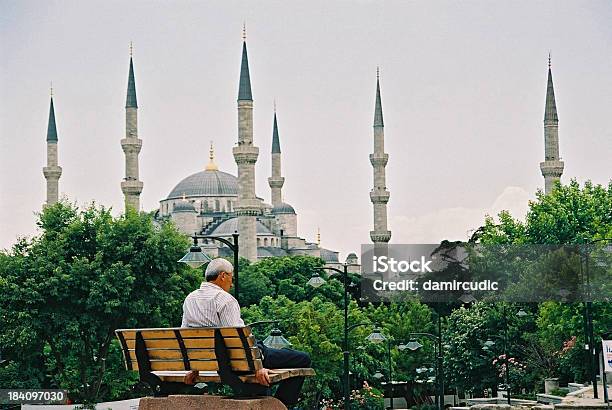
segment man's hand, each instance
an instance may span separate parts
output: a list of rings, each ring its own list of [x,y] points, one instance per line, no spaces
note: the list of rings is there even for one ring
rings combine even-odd
[[[258,383],[265,386],[270,386],[270,383],[269,370],[265,368],[262,368],[256,372],[256,378]]]
[[[192,370],[184,376],[183,384],[184,383],[188,385],[194,385],[196,382],[197,378],[199,375],[199,371],[195,370]]]

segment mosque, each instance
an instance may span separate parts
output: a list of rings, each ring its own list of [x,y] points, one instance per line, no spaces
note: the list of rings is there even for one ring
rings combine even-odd
[[[161,200],[154,218],[159,222],[170,219],[185,235],[215,236],[230,240],[234,233],[238,233],[240,256],[255,262],[259,258],[293,255],[308,255],[322,258],[328,266],[340,265],[338,252],[321,247],[319,233],[316,242],[311,242],[299,236],[296,210],[291,205],[283,201],[282,190],[285,180],[281,172],[281,147],[276,112],[273,120],[271,159],[271,170],[269,182],[271,205],[255,194],[255,166],[260,152],[253,139],[253,101],[247,51],[246,36],[243,35],[242,52],[237,102],[238,120],[238,139],[232,150],[237,167],[237,176],[219,170],[214,160],[214,150],[211,143],[209,162],[205,169],[188,176],[171,189],[167,197]],[[379,78],[377,74],[373,129],[373,153],[368,156],[373,169],[373,186],[369,193],[373,207],[373,230],[369,232],[372,244],[383,246],[390,241],[391,233],[387,225],[387,204],[391,195],[386,185],[385,169],[388,161],[388,154],[384,152],[384,125]],[[140,194],[143,189],[143,182],[139,180],[139,165],[138,158],[143,142],[138,137],[137,115],[138,109],[133,60],[130,52],[130,58],[126,104],[126,136],[120,142],[125,155],[125,176],[121,184],[126,208],[140,209]],[[545,160],[539,164],[545,180],[545,192],[549,193],[563,173],[564,165],[559,156],[558,119],[549,57],[548,77],[544,121]],[[58,201],[58,185],[62,170],[58,163],[58,141],[53,100],[51,96],[47,138],[47,166],[42,169],[47,182],[47,205]],[[200,243],[209,256],[230,256],[230,249],[220,243],[208,241]],[[347,256],[347,263],[357,263],[357,256],[353,252]]]

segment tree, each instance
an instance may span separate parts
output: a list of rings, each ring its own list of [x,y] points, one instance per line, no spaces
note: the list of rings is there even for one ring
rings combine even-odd
[[[546,195],[540,190],[536,195],[536,200],[530,203],[525,222],[515,219],[507,212],[500,213],[498,223],[491,217],[486,217],[484,226],[479,229],[472,239],[484,245],[583,245],[593,241],[612,238],[612,180],[607,186],[595,185],[588,181],[582,187],[573,179],[568,185],[557,184],[551,193]],[[585,353],[575,346],[583,346],[585,342],[583,308],[581,303],[568,303],[546,302],[538,307],[537,331],[525,337],[530,341],[522,345],[533,366],[538,367],[541,376],[559,376],[567,381],[573,379],[585,380]],[[599,334],[612,327],[612,313],[608,302],[593,302],[593,311],[595,334]],[[598,279],[603,289],[609,291],[609,285],[611,281],[609,265]],[[541,270],[540,285],[549,285],[554,279]],[[567,265],[566,261],[561,258],[562,262]]]
[[[37,223],[43,233],[31,240],[21,240],[8,252],[0,252],[0,344],[9,360],[20,364],[21,376],[34,386],[67,388],[73,398],[80,401],[95,401],[99,399],[113,399],[124,395],[134,381],[134,375],[124,370],[114,332],[116,328],[177,326],[180,322],[184,297],[197,286],[202,278],[197,272],[177,262],[188,247],[188,240],[170,224],[154,225],[150,216],[132,211],[115,219],[106,208],[94,206],[81,210],[64,202],[44,208]]]
[[[287,256],[285,257],[265,258],[254,263],[241,265],[240,275],[241,293],[241,305],[246,306],[258,303],[265,296],[275,297],[280,296],[285,296],[292,301],[299,302],[312,299],[315,295],[324,300],[336,303],[338,307],[343,307],[343,286],[341,281],[332,280],[324,287],[316,289],[306,284],[314,273],[320,273],[315,268],[321,268],[324,264],[322,259],[310,256]],[[352,278],[353,283],[357,282],[357,278]]]

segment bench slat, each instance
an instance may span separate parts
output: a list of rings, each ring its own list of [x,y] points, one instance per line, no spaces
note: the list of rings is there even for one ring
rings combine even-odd
[[[148,349],[147,352],[150,360],[171,359],[182,360],[182,354],[180,350],[168,349],[161,349],[157,350],[153,349]],[[187,352],[189,359],[216,359],[216,355],[214,349],[187,349]],[[228,352],[231,359],[246,359],[246,353],[244,349],[240,348],[229,348]],[[251,347],[251,352],[254,359],[261,358],[261,354],[259,348],[255,347]],[[130,361],[136,361],[136,357],[135,350],[129,350]]]
[[[177,339],[145,339],[145,343],[147,350],[152,349],[179,349],[179,345]],[[200,348],[206,349],[207,348],[214,348],[214,338],[204,338],[200,339],[188,338],[183,339],[183,340],[187,349]],[[229,348],[243,348],[242,342],[239,338],[224,338],[225,345]],[[135,339],[131,339],[126,341],[127,348],[131,350],[135,349]],[[246,339],[250,347],[254,347],[255,343],[254,336]]]
[[[184,370],[184,364],[182,360],[171,361],[163,360],[151,360],[150,365],[152,371],[161,371]],[[218,364],[216,360],[190,360],[189,362],[191,370],[212,371],[218,371]],[[247,360],[231,360],[231,366],[233,371],[252,371]],[[252,362],[257,370],[263,367],[260,359],[256,359]],[[138,370],[138,365],[137,361],[132,361],[132,370]]]
[[[150,339],[175,339],[176,337],[174,331],[179,330],[182,337],[185,338],[214,338],[214,328],[169,328],[167,329],[140,329],[142,335],[145,340]],[[222,328],[220,330],[223,337],[239,337],[238,328]],[[121,333],[126,340],[134,340],[136,333],[135,328],[130,330],[117,330],[116,332]],[[243,333],[248,336],[251,335],[250,328],[242,328]]]
[[[314,369],[310,368],[297,368],[293,369],[271,369],[269,372],[270,378],[272,383],[276,383],[291,377],[301,376],[306,377],[316,375]],[[159,377],[162,381],[171,382],[183,382],[183,378],[189,372],[183,371],[157,371],[153,373]],[[201,372],[195,382],[221,382],[220,378],[216,372]],[[256,376],[253,374],[239,376],[242,381],[248,383],[257,383]]]

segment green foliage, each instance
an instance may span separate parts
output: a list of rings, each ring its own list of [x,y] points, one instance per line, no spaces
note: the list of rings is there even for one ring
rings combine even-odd
[[[315,269],[323,266],[323,261],[319,258],[308,256],[289,256],[291,257],[266,258],[259,261],[245,266],[241,265],[240,276],[241,298],[240,302],[244,306],[256,304],[265,296],[277,297],[282,295],[296,302],[312,299],[315,295],[322,299],[331,301],[342,307],[343,299],[343,286],[341,280],[330,279],[327,285],[318,289],[307,285],[308,280],[316,273],[320,273]]]
[[[364,383],[364,388],[357,390],[351,390],[350,397],[351,403],[354,408],[358,408],[364,410],[384,410],[384,400],[382,391],[369,386],[366,381]],[[340,410],[345,408],[344,403],[344,397],[335,400],[333,399],[325,399],[320,402],[324,410]]]
[[[594,185],[588,180],[581,189],[579,183],[573,180],[567,185],[558,185],[550,194],[545,195],[542,191],[538,191],[536,201],[530,202],[525,224],[514,219],[505,211],[499,214],[499,223],[495,223],[493,218],[487,217],[484,225],[477,234],[477,238],[484,244],[505,244],[509,243],[518,244],[582,244],[590,240],[612,237],[612,180],[607,187],[600,185]]]
[[[109,210],[92,206],[82,211],[63,202],[44,209],[37,223],[43,234],[29,241],[21,240],[8,252],[0,252],[0,345],[9,360],[20,364],[18,377],[4,386],[17,387],[22,381],[32,386],[67,388],[75,400],[88,402],[103,399],[114,399],[126,395],[135,380],[124,368],[114,333],[116,328],[170,326],[180,321],[183,298],[199,283],[198,273],[176,263],[188,246],[186,238],[169,225],[154,226],[149,215],[131,212],[114,219]]]
[[[607,187],[586,182],[582,187],[574,179],[567,185],[558,184],[548,196],[539,190],[536,201],[530,202],[525,222],[514,219],[508,212],[499,213],[497,222],[491,217],[486,218],[484,226],[478,230],[473,239],[485,245],[494,244],[559,244],[572,245],[583,244],[612,237],[612,180]],[[536,327],[525,332],[520,343],[512,339],[530,370],[529,375],[534,381],[530,383],[535,388],[536,380],[546,377],[559,377],[562,382],[573,381],[584,381],[586,377],[586,357],[583,349],[584,343],[584,303],[567,303],[545,302],[539,305],[535,322]],[[612,308],[608,302],[593,302],[595,336],[612,327]],[[539,287],[550,285],[556,280],[542,268],[538,273]],[[609,273],[604,273],[607,277],[599,277],[601,290],[610,282]],[[470,366],[461,366],[454,371],[465,372],[474,368]],[[572,258],[558,258],[564,264],[571,262]],[[455,331],[463,331],[466,327],[457,326]],[[518,291],[527,292],[531,290],[518,287]],[[460,365],[459,360],[454,360],[455,364]]]
[[[524,347],[527,343],[525,337],[534,326],[531,316],[524,318],[516,316],[519,306],[478,302],[468,309],[462,307],[453,311],[449,317],[443,336],[444,343],[448,345],[444,352],[445,375],[450,385],[461,390],[479,393],[488,388],[496,391],[499,384],[505,382],[505,369],[504,344],[507,340],[506,350],[510,364],[510,380],[512,389],[527,388],[532,384],[532,370],[526,362]],[[487,341],[495,343],[485,348]]]

